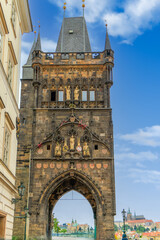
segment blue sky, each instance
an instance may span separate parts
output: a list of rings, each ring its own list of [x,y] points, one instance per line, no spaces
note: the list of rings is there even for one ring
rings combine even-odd
[[[150,1],[146,0],[102,0],[99,2],[95,0],[86,0],[86,5],[85,14],[91,43],[92,47],[92,51],[103,51],[105,38],[105,20],[107,20],[112,48],[115,52],[114,85],[111,91],[111,100],[113,112],[115,147],[116,185],[116,195],[117,213],[116,220],[121,220],[121,210],[130,208],[138,214],[144,214],[146,218],[156,221],[160,221],[160,210],[159,206],[160,192],[160,106],[160,28],[160,0],[154,0]],[[63,16],[63,1],[49,0],[29,0],[33,24],[38,31],[38,21],[40,21],[41,29],[42,45],[43,51],[55,51]],[[72,207],[74,213],[76,213],[80,221],[87,221],[92,224],[91,218],[92,214],[91,210],[86,206],[87,202],[82,201],[82,208],[77,207],[77,201],[60,201],[54,210],[57,216],[63,222],[68,215],[65,209]],[[67,7],[66,16],[82,16],[81,0],[67,0]],[[22,48],[22,64],[24,64],[33,41],[34,33],[23,35]],[[74,214],[70,214],[70,219],[74,218]],[[75,197],[79,197],[75,192]],[[64,218],[61,219],[62,214]]]

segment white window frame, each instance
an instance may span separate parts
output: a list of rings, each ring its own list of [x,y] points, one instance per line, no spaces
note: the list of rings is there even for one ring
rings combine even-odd
[[[3,153],[3,163],[4,161],[5,165],[8,165],[9,163],[10,158],[10,154],[11,138],[11,130],[6,121],[4,131],[4,138]]]

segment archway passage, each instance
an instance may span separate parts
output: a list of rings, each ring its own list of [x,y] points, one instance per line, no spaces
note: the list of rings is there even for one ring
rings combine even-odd
[[[72,190],[76,191],[83,195],[90,204],[93,211],[93,213],[95,221],[95,226],[96,224],[96,215],[98,200],[97,196],[96,196],[93,188],[87,184],[86,186],[85,180],[72,173],[68,176],[65,179],[64,175],[63,178],[60,184],[57,184],[57,186],[53,191],[48,200],[49,213],[48,216],[48,226],[47,235],[50,239],[51,237],[52,229],[51,218],[53,210],[53,209],[60,198],[66,193]]]
[[[79,237],[83,237],[88,238],[91,240],[93,240],[95,236],[94,233],[94,216],[92,208],[90,204],[86,198],[81,194],[73,190],[63,195],[60,199],[56,204],[53,210],[52,220],[53,224],[52,223],[53,229],[52,234],[53,238],[51,239],[55,240],[59,238],[62,239],[65,237],[72,239]]]
[[[47,176],[42,180],[47,182],[43,186],[43,190],[39,189],[35,189],[34,196],[30,200],[30,207],[29,205],[31,215],[30,218],[29,230],[29,234],[32,238],[45,239],[51,239],[52,228],[52,224],[51,219],[53,210],[58,200],[66,193],[73,190],[81,194],[87,199],[90,204],[93,211],[94,218],[96,230],[96,240],[111,240],[113,237],[113,229],[114,225],[112,224],[113,220],[112,209],[111,204],[107,209],[106,199],[104,199],[101,190],[100,186],[90,177],[88,175],[74,169],[69,170],[55,176],[51,180],[47,181]],[[108,196],[108,204],[110,204],[109,199]]]

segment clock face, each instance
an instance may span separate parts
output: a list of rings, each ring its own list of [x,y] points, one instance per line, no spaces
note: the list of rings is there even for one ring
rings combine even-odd
[[[76,150],[79,152],[83,151],[82,150],[82,147],[81,146],[77,146]]]

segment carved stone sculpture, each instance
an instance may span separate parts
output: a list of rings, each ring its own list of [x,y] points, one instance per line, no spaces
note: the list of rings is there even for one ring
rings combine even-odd
[[[61,144],[58,142],[57,141],[55,148],[55,156],[61,156]]]
[[[75,150],[75,137],[74,139],[73,134],[70,138],[70,150],[73,151]]]
[[[71,90],[69,85],[67,88],[66,86],[66,100],[71,100]]]
[[[79,100],[79,89],[77,85],[74,91],[74,100]]]
[[[86,156],[90,156],[90,152],[89,147],[87,142],[85,142],[83,146],[83,155]]]

